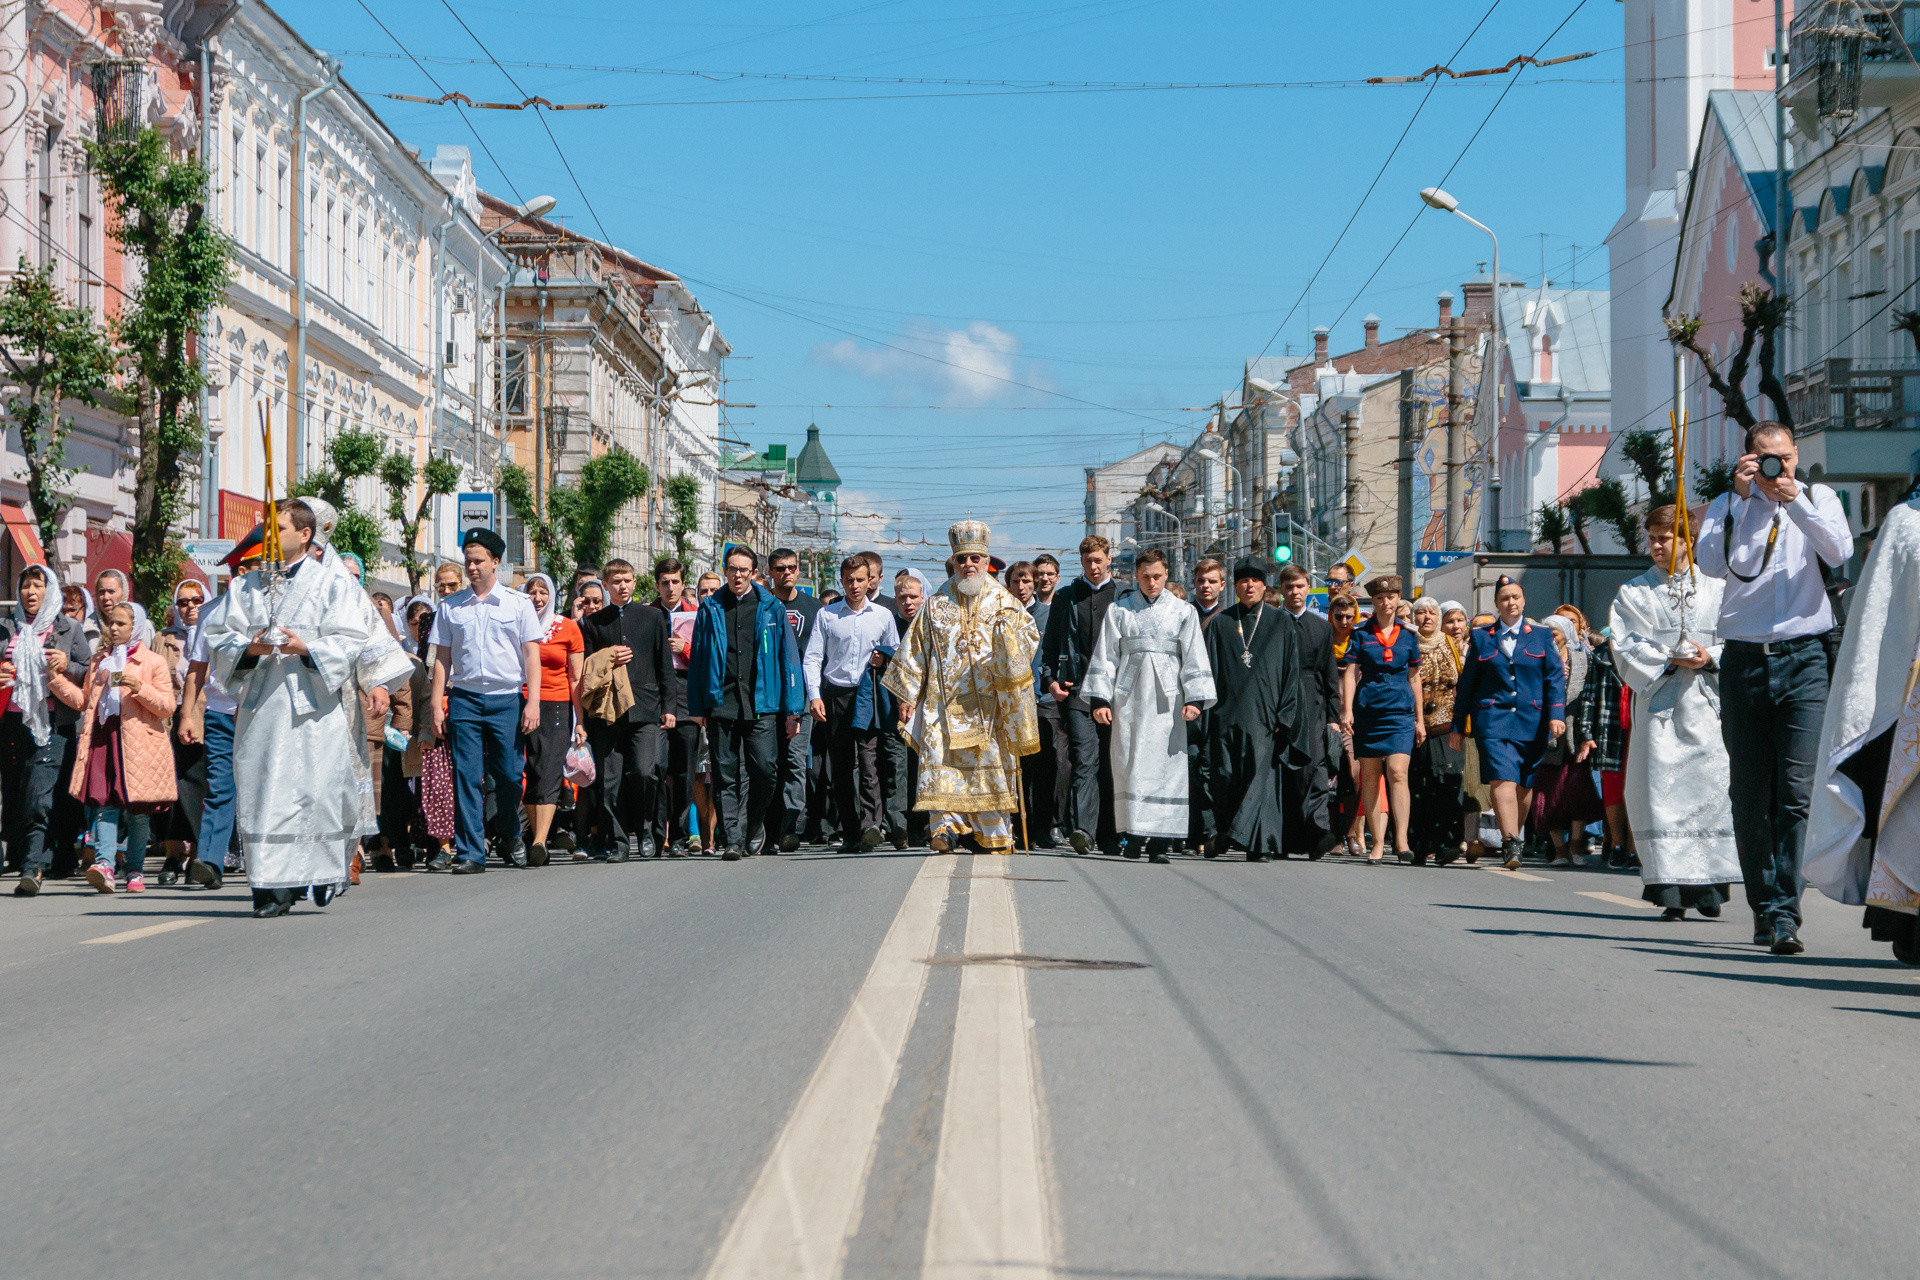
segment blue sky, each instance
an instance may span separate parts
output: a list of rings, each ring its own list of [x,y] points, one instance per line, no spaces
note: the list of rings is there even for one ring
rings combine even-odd
[[[1605,285],[1604,236],[1621,211],[1621,7],[1611,0],[1450,0],[1365,5],[1173,0],[709,0],[700,6],[596,2],[456,4],[472,35],[439,0],[386,0],[373,6],[422,71],[354,0],[285,0],[277,6],[311,43],[344,59],[346,75],[410,144],[469,144],[485,187],[509,196],[553,193],[569,223],[687,278],[735,348],[729,399],[760,406],[733,413],[734,437],[798,446],[815,420],[845,481],[846,509],[880,516],[862,531],[891,561],[938,562],[947,523],[968,513],[989,520],[1010,552],[1068,548],[1080,538],[1083,467],[1119,458],[1159,438],[1190,439],[1204,415],[1178,411],[1234,387],[1246,357],[1309,349],[1314,324],[1332,324],[1335,351],[1360,345],[1365,315],[1380,314],[1385,337],[1432,320],[1437,292],[1454,289],[1487,257],[1486,237],[1457,219],[1419,211],[1418,188],[1441,181],[1502,237],[1505,270],[1568,282]],[[1498,65],[1547,41],[1542,57],[1598,50],[1584,61],[1509,75],[1427,87],[1339,86],[1040,92],[1045,82],[1296,83]],[[558,150],[534,114],[421,106],[374,96],[449,90],[477,99],[620,103],[603,111],[547,114]],[[706,78],[736,72],[1021,81],[1016,87]],[[702,77],[589,70],[594,66],[702,72]],[[1352,227],[1307,293],[1306,287],[1358,205]],[[1404,129],[1406,137],[1369,198],[1360,203]]]

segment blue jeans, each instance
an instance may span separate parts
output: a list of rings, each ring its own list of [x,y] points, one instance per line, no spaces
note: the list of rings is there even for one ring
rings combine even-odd
[[[487,695],[453,688],[449,693],[448,735],[456,805],[456,856],[481,865],[486,858],[482,773],[493,779],[497,804],[495,830],[504,853],[519,844],[520,808],[518,801],[524,769],[524,744],[519,725],[523,700],[518,692]]]
[[[149,814],[129,812],[116,807],[89,805],[87,809],[87,821],[94,839],[94,865],[112,868],[115,864],[115,853],[123,825],[127,838],[127,848],[119,863],[122,874],[129,877],[142,873],[150,834],[151,818]]]
[[[206,792],[199,830],[196,835],[195,857],[219,869],[224,866],[224,859],[230,845],[236,817],[236,793],[233,769],[233,748],[235,721],[233,716],[208,710],[204,717]]]
[[[1803,883],[1800,870],[1801,847],[1808,817],[1829,678],[1824,647],[1818,635],[1771,644],[1772,654],[1762,653],[1759,645],[1728,641],[1721,660],[1722,731],[1729,758],[1729,785],[1735,841],[1749,904],[1757,923],[1800,918]]]

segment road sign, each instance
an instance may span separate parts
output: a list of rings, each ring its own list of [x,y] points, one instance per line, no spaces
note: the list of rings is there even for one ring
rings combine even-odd
[[[222,569],[221,561],[232,551],[237,543],[231,539],[190,540],[183,545],[188,559],[209,576]]]
[[[1414,553],[1414,565],[1416,569],[1425,570],[1436,569],[1454,561],[1468,556],[1472,553],[1465,551],[1439,551],[1421,550]]]
[[[1357,584],[1367,577],[1372,567],[1356,549],[1350,549],[1344,558],[1338,563],[1348,569],[1353,582]]]
[[[457,498],[458,533],[462,540],[471,529],[494,529],[495,496],[490,493],[460,493]]]

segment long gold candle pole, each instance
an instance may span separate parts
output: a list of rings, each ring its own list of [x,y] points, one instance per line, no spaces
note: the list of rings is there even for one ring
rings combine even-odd
[[[270,407],[264,400],[261,405],[261,425],[265,465],[265,501],[263,525],[263,561],[278,564],[282,558],[277,519],[277,509],[274,493],[272,436]]]

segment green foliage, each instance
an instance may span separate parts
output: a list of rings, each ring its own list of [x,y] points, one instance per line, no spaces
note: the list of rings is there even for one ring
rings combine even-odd
[[[1665,433],[1649,430],[1635,430],[1622,436],[1621,451],[1646,489],[1650,508],[1670,504],[1675,499],[1668,438]]]
[[[629,502],[646,494],[652,483],[647,468],[625,449],[616,447],[588,460],[581,467],[577,484],[555,484],[548,493],[548,513],[571,544],[576,566],[597,569],[607,557],[608,546],[618,512]]]
[[[1707,502],[1732,490],[1734,463],[1724,458],[1696,467],[1695,490],[1691,497],[1696,502]]]
[[[1580,494],[1583,510],[1587,518],[1611,526],[1621,544],[1629,554],[1638,554],[1640,550],[1640,528],[1624,485],[1616,476],[1604,478]]]
[[[528,538],[533,544],[540,568],[558,581],[564,570],[561,566],[571,560],[571,542],[555,520],[542,516],[535,507],[532,477],[525,469],[513,463],[501,468],[497,489],[521,519]],[[553,511],[553,495],[549,493],[549,512]]]
[[[182,552],[173,533],[183,513],[186,482],[192,472],[181,464],[201,443],[202,423],[190,404],[206,383],[189,345],[206,312],[222,299],[231,271],[231,243],[207,216],[208,174],[197,161],[173,158],[161,133],[148,126],[130,138],[87,144],[89,163],[100,180],[111,219],[107,234],[139,265],[138,282],[114,325],[115,336],[133,367],[133,388],[140,447],[135,483],[132,574],[135,597],[162,599],[174,585]]]
[[[1571,528],[1566,510],[1558,503],[1542,502],[1535,513],[1533,535],[1536,542],[1550,543],[1555,554],[1562,553],[1564,540],[1571,534]]]
[[[0,298],[0,354],[16,387],[4,400],[7,416],[18,430],[27,465],[27,494],[44,548],[52,556],[62,517],[74,500],[67,486],[76,470],[66,464],[64,445],[74,420],[59,413],[63,400],[96,406],[113,373],[116,359],[106,334],[95,322],[89,308],[69,307],[51,282],[51,270],[33,271],[22,256],[15,276]]]
[[[389,498],[387,514],[401,529],[401,564],[408,578],[410,591],[418,595],[429,562],[418,553],[418,532],[431,510],[434,497],[449,495],[456,491],[460,478],[458,465],[443,457],[431,457],[418,472],[424,484],[418,505],[409,503],[416,477],[414,459],[395,451],[381,459],[378,474]]]
[[[352,552],[360,557],[370,578],[384,560],[382,549],[384,529],[378,517],[359,508],[350,498],[351,481],[379,473],[384,458],[382,442],[376,433],[362,430],[343,430],[331,438],[324,447],[328,465],[303,477],[291,486],[293,496],[319,496],[334,506],[339,516],[332,543],[340,552]]]
[[[1587,496],[1590,490],[1582,490],[1574,494],[1566,500],[1565,507],[1571,526],[1572,532],[1579,544],[1583,554],[1592,554],[1588,524],[1590,517],[1588,509],[1589,500]]]
[[[669,533],[674,537],[677,557],[684,562],[690,554],[689,545],[690,536],[698,527],[699,482],[692,474],[681,473],[667,479],[664,488],[670,511]]]

